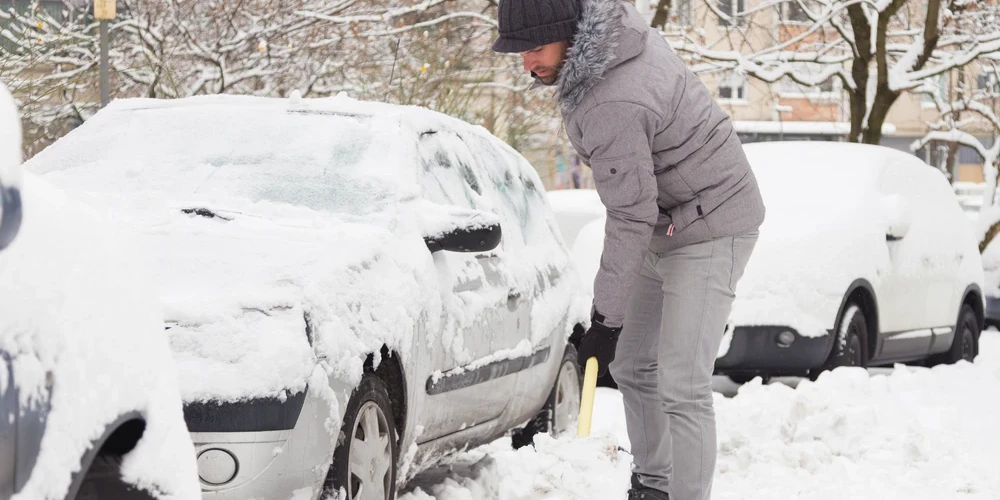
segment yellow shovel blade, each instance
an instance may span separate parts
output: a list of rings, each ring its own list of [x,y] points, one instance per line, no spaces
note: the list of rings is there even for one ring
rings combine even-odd
[[[587,437],[590,433],[597,379],[598,369],[598,362],[596,357],[592,357],[587,360],[585,369],[584,380],[581,398],[580,413],[578,421],[578,437]]]

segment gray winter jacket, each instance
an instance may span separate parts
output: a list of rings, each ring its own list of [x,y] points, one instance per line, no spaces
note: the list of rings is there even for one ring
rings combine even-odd
[[[729,117],[716,103],[703,83],[689,70],[661,36],[649,26],[630,3],[619,0],[582,0],[582,11],[575,38],[555,84],[565,126],[574,148],[592,169],[596,188],[607,211],[605,245],[594,287],[594,306],[607,326],[621,326],[631,291],[646,251],[659,253],[715,238],[743,234],[757,229],[764,220],[765,207],[755,178]]]

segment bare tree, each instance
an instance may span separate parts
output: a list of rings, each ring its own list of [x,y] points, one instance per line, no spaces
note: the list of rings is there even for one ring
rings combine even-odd
[[[696,72],[737,70],[769,84],[786,77],[804,86],[816,86],[832,78],[838,78],[849,98],[851,130],[848,137],[852,142],[879,143],[888,112],[903,92],[916,90],[926,80],[965,66],[980,57],[1000,53],[1000,19],[997,2],[978,2],[966,0],[767,0],[738,12],[731,0],[705,0],[708,14],[721,20],[727,31],[719,40],[709,42],[699,30],[668,28],[663,31],[677,51],[691,59]]]
[[[343,92],[357,98],[428,107],[484,126],[513,143],[538,143],[533,136],[558,134],[558,128],[546,127],[556,111],[545,103],[545,93],[524,94],[528,84],[518,70],[516,57],[495,54],[488,48],[495,34],[495,4],[485,0],[424,0],[404,6],[389,0],[142,0],[119,0],[119,17],[111,25],[112,98],[135,97],[172,98],[219,93],[283,97],[296,90],[304,97],[328,96]],[[0,37],[12,48],[0,55],[2,76],[20,100],[32,103],[25,107],[25,116],[39,132],[28,155],[90,116],[98,109],[96,24],[89,13],[74,0],[64,0],[59,15],[52,15],[51,0],[44,7],[36,0],[29,8],[4,12]]]
[[[931,131],[911,146],[914,151],[937,143],[961,145],[975,150],[983,160],[983,175],[986,183],[980,213],[980,226],[985,230],[979,245],[981,253],[1000,232],[1000,210],[995,210],[994,201],[996,197],[998,169],[1000,163],[1000,81],[1000,58],[990,58],[979,61],[974,67],[977,71],[976,81],[986,84],[973,86],[966,84],[963,79],[955,92],[947,96],[943,96],[927,83],[918,90],[933,97],[936,106],[942,118],[931,126]],[[988,130],[993,139],[991,146],[987,146],[969,130]]]

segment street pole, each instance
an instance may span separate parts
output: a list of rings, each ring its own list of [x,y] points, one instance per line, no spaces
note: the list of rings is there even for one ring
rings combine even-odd
[[[109,79],[108,56],[108,20],[100,20],[100,82],[101,108],[107,106],[109,99]]]
[[[116,17],[116,0],[94,0],[94,18],[100,21],[100,82],[101,108],[105,107],[109,101],[109,60],[108,62],[109,29],[108,22]]]

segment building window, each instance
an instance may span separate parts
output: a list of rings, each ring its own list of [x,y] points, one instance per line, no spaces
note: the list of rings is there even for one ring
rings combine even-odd
[[[977,82],[976,97],[1000,97],[1000,80],[998,78],[996,73],[984,73],[977,76]]]
[[[747,85],[746,78],[742,75],[732,72],[723,75],[720,80],[719,89],[719,98],[723,100],[739,101],[743,101],[747,99]]]
[[[778,83],[778,92],[781,97],[803,97],[813,99],[837,99],[840,94],[839,78],[831,76],[814,86],[802,85],[786,75]],[[822,73],[830,71],[831,66],[817,63],[794,63],[794,72],[803,79],[816,80]]]
[[[692,0],[676,0],[676,22],[682,26],[690,26],[693,24],[692,11]]]
[[[741,26],[745,24],[745,20],[741,17],[735,17],[741,15],[745,8],[744,0],[717,0],[719,11],[730,19],[726,19],[720,16],[718,20],[718,26],[732,26],[737,25]]]
[[[781,20],[787,22],[811,22],[811,20],[804,9],[802,7],[796,0],[791,0],[782,4]]]

